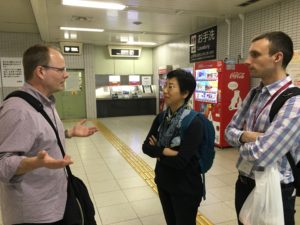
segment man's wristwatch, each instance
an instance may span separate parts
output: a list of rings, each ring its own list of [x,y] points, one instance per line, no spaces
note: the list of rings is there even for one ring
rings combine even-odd
[[[68,129],[65,129],[64,134],[65,134],[65,138],[71,138],[71,136],[69,134]]]

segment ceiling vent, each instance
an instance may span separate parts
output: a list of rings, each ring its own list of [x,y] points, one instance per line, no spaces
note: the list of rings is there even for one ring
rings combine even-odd
[[[238,5],[238,7],[245,7],[255,3],[261,0],[248,0]]]
[[[71,19],[72,21],[87,22],[91,22],[93,19],[93,17],[81,16],[77,16],[73,15]]]

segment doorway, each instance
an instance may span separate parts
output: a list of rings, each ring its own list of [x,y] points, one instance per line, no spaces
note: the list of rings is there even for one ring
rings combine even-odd
[[[86,104],[85,87],[84,70],[75,70],[71,69],[67,71],[69,75],[68,79],[66,79],[65,84],[65,90],[61,92],[55,93],[54,95],[56,99],[56,108],[61,119],[81,119],[86,118]]]

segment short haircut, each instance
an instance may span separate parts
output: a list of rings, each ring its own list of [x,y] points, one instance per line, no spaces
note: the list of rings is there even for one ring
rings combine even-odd
[[[167,79],[176,78],[178,82],[180,90],[180,93],[184,94],[187,90],[189,92],[188,96],[185,99],[185,103],[188,102],[194,91],[196,86],[196,82],[194,77],[191,73],[181,69],[177,69],[172,71],[167,74]]]
[[[41,44],[37,44],[37,45],[32,46],[25,51],[23,55],[23,65],[24,71],[25,81],[28,81],[32,79],[33,77],[33,73],[36,67],[40,65],[48,65],[48,64],[50,60],[49,51],[50,47],[46,45]]]
[[[293,56],[293,44],[292,40],[286,33],[279,31],[276,31],[272,32],[268,32],[258,36],[251,41],[254,42],[263,39],[267,39],[270,43],[269,50],[269,54],[272,55],[278,52],[282,52],[283,56],[282,67],[285,69],[292,58]]]

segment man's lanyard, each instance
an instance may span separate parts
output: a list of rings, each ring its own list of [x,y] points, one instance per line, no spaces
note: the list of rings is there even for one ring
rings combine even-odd
[[[275,97],[279,95],[282,91],[288,88],[292,83],[292,81],[290,81],[288,82],[274,93],[264,106],[259,112],[258,114],[255,113],[256,109],[254,112],[254,117],[253,121],[252,128],[253,129],[255,125],[258,118],[264,109],[273,101]]]

